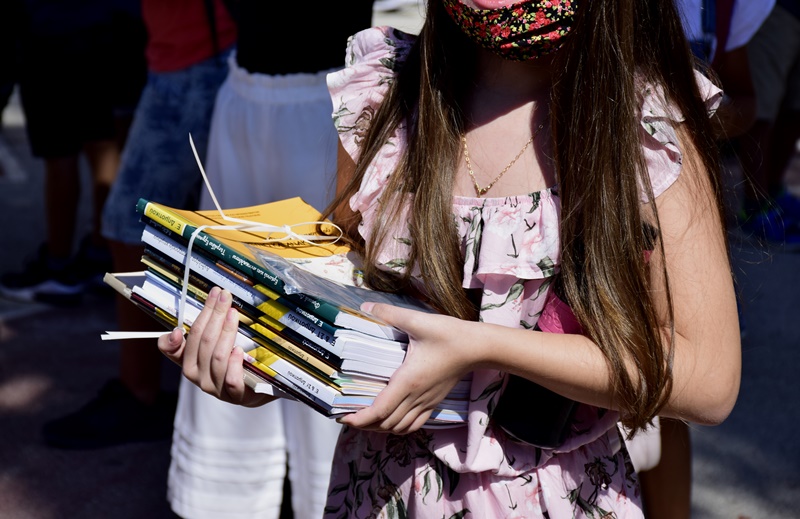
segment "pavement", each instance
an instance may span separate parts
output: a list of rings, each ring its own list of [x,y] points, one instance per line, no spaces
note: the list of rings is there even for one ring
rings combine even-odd
[[[100,341],[102,331],[117,329],[110,297],[92,294],[80,307],[63,309],[17,303],[0,299],[0,519],[90,519],[114,517],[120,519],[175,519],[166,502],[166,476],[169,463],[169,442],[140,443],[92,451],[69,451],[47,448],[40,439],[41,424],[83,405],[117,369],[118,351],[114,344]],[[800,385],[797,372],[800,362],[800,252],[762,249],[734,234],[731,240],[734,270],[744,305],[743,374],[739,400],[728,420],[718,427],[692,426],[693,454],[693,517],[697,519],[787,519],[800,517],[797,502],[800,498]],[[29,154],[17,98],[4,114],[5,129],[0,136],[0,163],[5,174],[0,175],[0,221],[5,225],[0,257],[0,273],[16,271],[43,240],[43,166]],[[395,25],[414,33],[421,23],[416,5],[394,13],[377,13],[374,23]],[[80,223],[88,230],[90,204],[86,193]],[[735,164],[731,164],[728,182],[734,189],[740,176]],[[800,157],[792,166],[792,178],[800,179]],[[168,371],[167,379],[178,375]]]

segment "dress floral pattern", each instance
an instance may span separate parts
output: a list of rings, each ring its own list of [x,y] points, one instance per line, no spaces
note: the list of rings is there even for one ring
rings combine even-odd
[[[511,440],[492,426],[490,417],[504,386],[505,376],[499,371],[482,370],[474,372],[467,427],[447,429],[423,429],[405,437],[344,428],[340,437],[332,473],[326,517],[389,518],[418,517],[430,518],[569,517],[608,518],[641,517],[639,489],[635,474],[616,427],[618,413],[580,404],[566,442],[558,449],[540,449]],[[512,327],[533,328],[542,312],[548,289],[559,264],[559,200],[556,187],[525,195],[496,198],[454,197],[453,209],[464,254],[463,287],[482,290],[480,320]],[[354,35],[348,45],[346,69],[329,75],[328,82],[334,105],[334,120],[344,146],[354,159],[359,156],[361,140],[393,77],[396,64],[404,60],[415,37],[388,27],[374,27]],[[681,156],[673,126],[681,115],[658,101],[659,90],[642,87],[642,142],[654,196],[666,190],[679,175]],[[368,241],[381,194],[406,145],[401,127],[371,164],[357,193],[350,199],[351,208],[362,215],[361,233]],[[398,226],[377,256],[380,264],[387,269],[403,270],[412,238],[407,227]],[[698,78],[711,110],[718,102],[720,92],[702,77]],[[409,217],[407,203],[400,223]],[[530,402],[530,412],[536,414],[536,402]]]

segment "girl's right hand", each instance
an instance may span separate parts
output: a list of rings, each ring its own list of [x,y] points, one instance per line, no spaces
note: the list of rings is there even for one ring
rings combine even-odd
[[[184,337],[182,329],[177,328],[159,338],[158,343],[159,350],[174,362],[181,366],[183,375],[202,390],[224,401],[249,407],[261,406],[275,398],[265,395],[257,394],[244,384],[243,351],[234,345],[239,322],[237,309],[231,308],[232,297],[229,291],[214,287],[209,293],[203,309],[193,324],[189,333]]]

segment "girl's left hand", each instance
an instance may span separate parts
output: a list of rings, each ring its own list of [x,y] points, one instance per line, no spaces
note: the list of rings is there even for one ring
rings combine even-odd
[[[414,432],[424,425],[438,403],[442,401],[462,378],[473,369],[476,364],[478,345],[469,342],[469,338],[476,338],[475,323],[447,316],[425,313],[382,304],[369,304],[362,305],[362,310],[409,334],[409,342],[404,362],[393,374],[386,388],[381,391],[370,407],[339,419],[340,423],[361,429],[402,434]]]

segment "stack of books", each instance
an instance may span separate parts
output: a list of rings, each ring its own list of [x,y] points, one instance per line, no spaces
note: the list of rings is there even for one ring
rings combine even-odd
[[[434,311],[418,299],[364,289],[355,255],[341,242],[317,241],[313,238],[329,236],[334,228],[327,221],[320,226],[321,213],[297,197],[268,204],[224,211],[225,219],[219,211],[192,211],[176,209],[142,199],[136,207],[146,225],[142,238],[145,248],[142,272],[107,274],[104,281],[169,329],[176,326],[181,309],[185,329],[189,330],[213,285],[229,290],[239,314],[239,329],[235,343],[245,351],[245,382],[256,391],[293,398],[306,404],[328,417],[336,417],[369,406],[405,358],[408,337],[401,331],[360,311],[362,302],[381,302],[428,312]],[[427,427],[459,426],[465,424],[471,380],[462,380],[432,414]],[[234,222],[253,222],[292,229],[293,235],[280,234],[243,229],[219,229]],[[310,240],[297,239],[295,235],[310,236]]]

